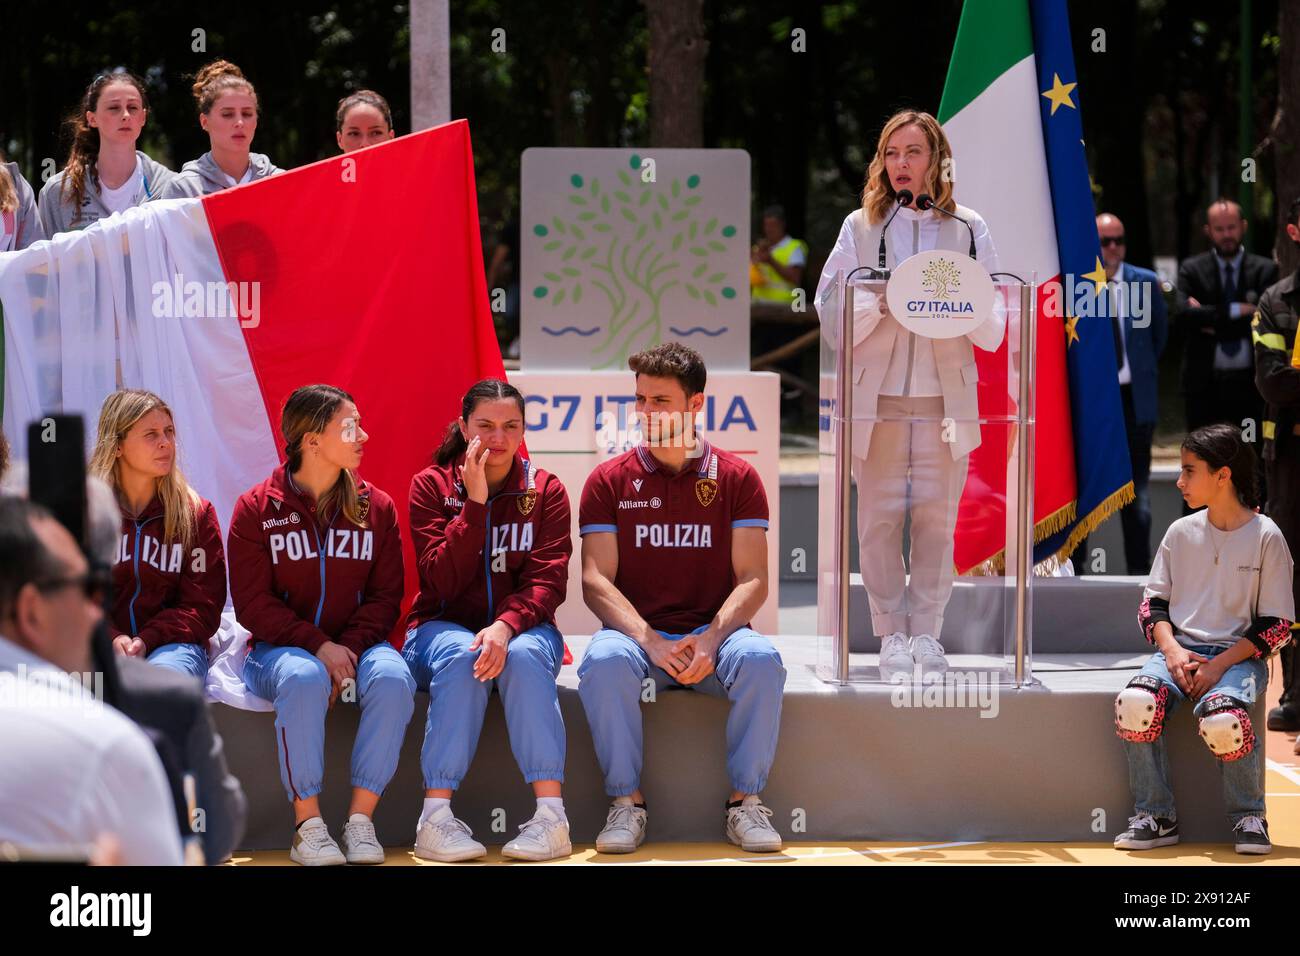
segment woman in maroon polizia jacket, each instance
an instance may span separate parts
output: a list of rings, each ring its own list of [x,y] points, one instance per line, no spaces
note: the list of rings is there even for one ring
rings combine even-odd
[[[299,388],[286,400],[281,422],[287,460],[268,479],[243,494],[235,505],[227,547],[232,601],[238,620],[252,635],[242,677],[249,689],[276,705],[275,732],[282,782],[293,805],[297,827],[289,857],[300,864],[383,863],[384,855],[370,818],[397,766],[401,743],[413,709],[414,684],[403,659],[387,639],[398,620],[404,590],[403,561],[396,509],[389,495],[356,476],[368,438],[351,395],[330,385],[314,385]],[[361,714],[351,761],[352,799],[339,850],[321,817],[318,799],[323,777],[325,720],[328,708],[338,699],[359,703]]]
[[[404,655],[418,686],[429,689],[430,699],[421,763],[426,790],[424,808],[417,826],[416,856],[443,861],[479,858],[487,852],[450,810],[450,799],[473,759],[493,681],[501,694],[514,755],[538,802],[535,814],[502,850],[505,857],[540,861],[570,854],[571,847],[561,791],[565,759],[565,731],[555,686],[565,650],[553,616],[565,597],[572,544],[569,501],[560,481],[519,454],[524,430],[524,400],[517,388],[489,378],[473,386],[463,399],[461,416],[452,421],[433,464],[414,477],[410,494],[411,528],[421,590],[410,614]]]
[[[122,511],[121,531],[112,572],[113,602],[109,626],[117,653],[145,657],[150,663],[204,679],[208,670],[208,642],[218,628],[227,593],[221,533],[214,507],[192,489],[177,464],[177,436],[171,410],[158,395],[144,390],[124,389],[112,393],[102,405],[89,470],[111,485]]]

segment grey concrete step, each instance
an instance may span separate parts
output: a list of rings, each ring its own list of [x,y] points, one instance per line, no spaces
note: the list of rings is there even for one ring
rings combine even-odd
[[[789,636],[775,639],[788,671],[778,755],[763,800],[776,811],[772,822],[788,841],[910,840],[936,842],[954,840],[1093,841],[1109,839],[1125,827],[1131,806],[1124,753],[1113,729],[1113,699],[1142,661],[1142,652],[1038,655],[1040,686],[1019,691],[985,685],[983,699],[950,697],[937,707],[895,685],[827,685],[814,676],[815,639]],[[726,702],[678,689],[642,705],[646,759],[642,785],[648,801],[650,841],[720,841],[724,836]],[[242,781],[251,805],[244,849],[284,849],[291,839],[292,814],[279,780],[272,715],[212,705],[232,770]],[[454,801],[455,811],[486,844],[504,843],[533,812],[533,800],[510,753],[502,709],[494,694],[473,765]],[[1182,707],[1169,722],[1167,733],[1184,839],[1225,841],[1229,835],[1219,797],[1219,769],[1194,730],[1189,708]],[[577,688],[576,666],[565,666],[558,684],[568,743],[565,797],[574,842],[591,844],[604,821],[608,805]],[[427,697],[421,692],[403,743],[400,765],[374,817],[379,838],[387,846],[412,846],[422,798],[419,758]],[[323,816],[336,834],[347,812],[349,754],[357,729],[358,709],[336,705],[327,718]],[[569,638],[576,661],[581,659],[586,639]],[[1262,703],[1253,716],[1262,727]]]

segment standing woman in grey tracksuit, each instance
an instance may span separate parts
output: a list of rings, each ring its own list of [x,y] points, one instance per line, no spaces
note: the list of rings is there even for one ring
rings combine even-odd
[[[47,181],[40,192],[38,205],[46,236],[51,238],[58,233],[83,229],[104,218],[159,197],[175,174],[135,147],[147,119],[148,102],[144,81],[130,73],[122,71],[97,74],[85,91],[77,108],[64,122],[72,141],[65,167]]]
[[[46,237],[33,190],[21,173],[16,163],[0,162],[0,252],[20,250]]]
[[[224,60],[216,60],[200,69],[191,88],[197,104],[200,124],[210,137],[211,149],[198,159],[186,163],[165,192],[163,198],[198,197],[264,178],[282,171],[265,155],[250,151],[257,125],[259,109],[255,89],[237,66]]]

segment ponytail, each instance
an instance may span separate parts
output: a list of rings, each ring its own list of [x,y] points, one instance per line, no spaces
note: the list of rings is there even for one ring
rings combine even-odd
[[[441,444],[435,454],[434,459],[436,464],[443,467],[448,466],[463,454],[467,449],[468,445],[459,427],[460,419],[453,419],[449,424]]]
[[[100,142],[98,129],[90,126],[85,115],[97,109],[98,101],[104,89],[114,83],[126,83],[135,87],[141,98],[143,109],[148,110],[149,106],[144,83],[139,77],[123,70],[114,72],[102,72],[94,78],[83,94],[77,110],[65,119],[64,128],[71,141],[70,151],[63,172],[63,178],[60,190],[60,200],[72,205],[73,215],[70,225],[75,226],[81,221],[87,181],[98,180],[96,165]]]
[[[1225,467],[1230,468],[1231,480],[1240,503],[1246,508],[1255,509],[1261,504],[1255,451],[1242,438],[1241,429],[1229,424],[1215,424],[1196,429],[1183,442],[1181,448],[1206,462],[1212,472]]]
[[[523,416],[525,409],[523,394],[514,386],[500,379],[489,378],[480,381],[469,389],[462,400],[461,418],[450,421],[442,442],[434,456],[434,463],[441,467],[449,466],[466,451],[468,445],[460,429],[462,423],[467,423],[474,409],[479,402],[486,400],[512,400],[516,402]]]

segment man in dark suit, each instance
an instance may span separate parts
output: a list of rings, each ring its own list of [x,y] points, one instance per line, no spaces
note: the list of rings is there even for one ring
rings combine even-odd
[[[1263,437],[1258,434],[1264,411],[1262,400],[1254,384],[1254,366],[1250,324],[1262,292],[1278,280],[1278,266],[1270,259],[1246,252],[1242,244],[1248,225],[1238,204],[1222,198],[1208,207],[1205,233],[1214,248],[1184,261],[1179,268],[1178,289],[1187,300],[1178,323],[1185,339],[1182,379],[1188,432],[1209,423],[1228,422],[1241,428],[1247,419],[1255,423],[1256,449]]]
[[[1157,363],[1166,343],[1168,331],[1167,314],[1162,288],[1154,272],[1127,264],[1124,223],[1111,213],[1103,213],[1096,218],[1108,288],[1101,304],[1112,322],[1117,368],[1136,499],[1120,511],[1127,569],[1129,575],[1144,575],[1150,572],[1151,557],[1150,546],[1151,516],[1148,487],[1152,444],[1157,417]]]

